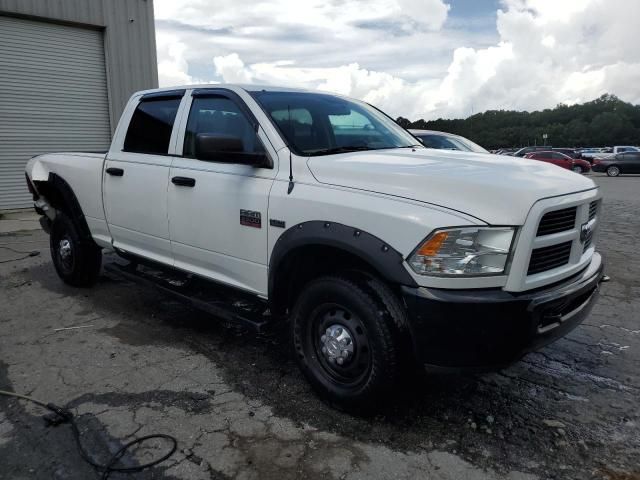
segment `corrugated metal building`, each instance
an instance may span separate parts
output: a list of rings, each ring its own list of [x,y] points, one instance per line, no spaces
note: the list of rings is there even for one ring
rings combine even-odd
[[[40,153],[72,150],[103,151],[108,148],[112,134],[128,98],[134,91],[157,87],[158,81],[153,6],[152,0],[0,0],[0,210],[29,207],[32,203],[24,182],[24,167],[29,158]]]

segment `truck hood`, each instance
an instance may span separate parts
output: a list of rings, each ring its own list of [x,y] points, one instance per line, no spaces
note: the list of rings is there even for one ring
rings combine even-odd
[[[414,149],[398,149],[357,152],[327,156],[309,157],[308,165],[316,180],[322,183],[386,194],[432,204],[462,212],[494,225],[522,225],[532,205],[538,200],[597,188],[593,181],[581,175],[548,163],[516,157],[418,148]]]

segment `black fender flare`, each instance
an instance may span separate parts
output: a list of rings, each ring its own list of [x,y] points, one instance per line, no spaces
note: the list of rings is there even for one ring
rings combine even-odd
[[[93,241],[90,231],[83,212],[75,194],[69,184],[61,177],[55,173],[50,172],[47,181],[44,182],[40,181],[36,182],[38,191],[44,195],[52,206],[57,210],[63,211],[69,215],[71,219],[80,230],[82,237],[87,240]]]
[[[288,254],[301,247],[310,246],[325,246],[337,248],[352,254],[368,264],[386,280],[394,284],[417,287],[418,285],[403,265],[404,259],[403,255],[379,238],[361,229],[329,221],[308,221],[293,226],[286,230],[277,240],[271,253],[269,264],[268,290],[270,299],[275,290],[281,268]]]

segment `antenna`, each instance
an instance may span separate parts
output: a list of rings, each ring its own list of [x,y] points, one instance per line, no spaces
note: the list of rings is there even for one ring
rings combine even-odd
[[[293,177],[292,170],[292,159],[291,146],[289,146],[289,182],[288,186],[287,195],[291,193],[294,187]],[[287,108],[288,112],[288,116],[289,128],[292,129],[291,120],[291,116],[290,107],[288,104]]]

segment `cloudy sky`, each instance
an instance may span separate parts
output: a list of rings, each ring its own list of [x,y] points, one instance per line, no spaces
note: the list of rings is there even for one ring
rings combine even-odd
[[[604,93],[613,93],[627,101],[640,104],[640,0],[154,0],[160,84],[164,86],[189,83],[225,82],[285,85],[330,91],[356,97],[377,105],[394,117],[401,115],[411,119],[458,118],[489,109],[531,110],[591,100]]]

